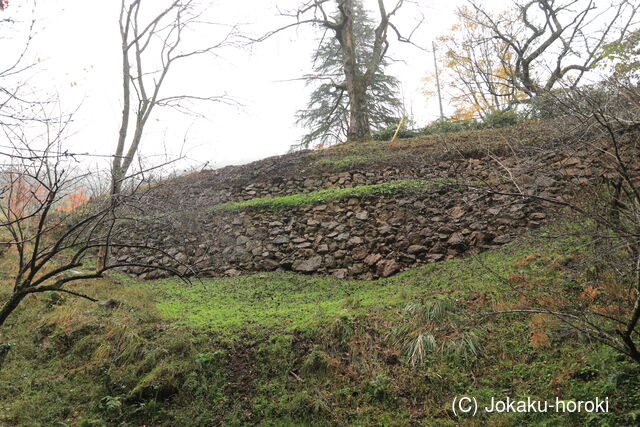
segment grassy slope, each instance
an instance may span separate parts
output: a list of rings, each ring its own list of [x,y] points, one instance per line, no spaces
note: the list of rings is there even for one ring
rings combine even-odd
[[[364,185],[346,188],[340,188],[326,189],[308,193],[303,193],[292,195],[273,197],[262,197],[239,202],[230,202],[212,207],[210,210],[215,211],[233,211],[256,208],[284,209],[298,206],[306,204],[327,203],[331,201],[349,198],[370,198],[392,194],[407,193],[422,193],[430,191],[439,186],[453,181],[443,180],[419,180],[396,180],[392,182],[370,185]]]
[[[560,308],[571,303],[604,305],[610,302],[583,292],[596,284],[587,267],[593,262],[588,251],[577,241],[528,239],[479,256],[420,267],[380,281],[348,281],[283,273],[266,273],[186,285],[171,279],[142,284],[120,275],[76,288],[103,299],[114,298],[125,303],[114,309],[48,294],[29,298],[0,333],[0,342],[16,343],[0,372],[0,425],[16,426],[45,425],[236,425],[250,423],[268,425],[563,425],[633,425],[640,422],[640,371],[611,350],[575,334],[548,319],[518,315],[481,317],[480,312],[542,304]],[[525,144],[551,140],[535,123],[497,131],[469,132],[403,141],[393,146],[378,143],[346,144],[310,154],[301,161],[309,169],[347,170],[361,166],[369,168],[444,159],[462,152],[471,157],[489,147],[499,151],[505,141]],[[515,414],[456,420],[449,409],[452,397],[469,393],[485,403],[492,397],[589,399],[610,396],[613,413],[601,415],[551,414],[535,415]],[[363,196],[378,191],[424,191],[430,186],[420,181],[403,182],[250,201],[223,207],[229,209],[294,206],[341,197]],[[434,336],[437,345],[420,366],[410,366],[403,343],[421,332]],[[435,322],[418,324],[407,306],[445,300],[451,308]],[[229,170],[245,179],[258,179],[245,170],[252,165]],[[599,277],[598,285],[620,286],[613,277]],[[8,290],[11,280],[0,278],[0,301]],[[473,346],[459,344],[472,333],[478,340]],[[0,264],[12,263],[9,255]],[[11,268],[0,265],[0,272]]]
[[[401,194],[418,194],[437,190],[446,185],[454,185],[456,181],[449,179],[433,179],[429,180],[410,179],[406,180],[396,180],[381,184],[363,185],[345,188],[333,188],[320,190],[308,193],[301,193],[283,196],[253,198],[245,201],[229,202],[195,210],[156,214],[142,217],[144,219],[152,219],[169,218],[175,215],[195,214],[199,212],[234,212],[246,210],[257,210],[261,209],[280,210],[306,205],[327,203],[332,201],[353,198],[362,198],[362,199]]]
[[[173,279],[141,284],[120,276],[93,284],[91,291],[103,299],[114,297],[127,303],[113,310],[86,302],[45,296],[30,299],[0,334],[0,340],[17,343],[0,372],[0,425],[94,425],[201,425],[259,423],[266,425],[404,424],[456,425],[632,425],[640,420],[639,370],[607,348],[571,333],[548,319],[541,323],[522,316],[478,317],[477,313],[552,301],[558,305],[583,298],[582,290],[591,283],[580,263],[589,259],[581,243],[568,239],[554,241],[530,239],[481,256],[420,267],[388,279],[368,282],[272,273],[208,281],[187,286]],[[541,415],[515,414],[456,420],[449,411],[451,398],[468,393],[487,403],[491,396],[581,399],[609,396],[615,413],[602,415],[551,414]],[[446,300],[453,308],[434,324],[422,325],[446,349],[456,338],[472,332],[477,337],[478,357],[462,351],[433,351],[418,368],[407,363],[401,341],[391,333],[408,326],[414,332],[413,315],[405,310],[408,303]]]
[[[340,170],[351,170],[355,168],[370,169],[384,167],[410,166],[421,167],[430,162],[463,157],[470,158],[480,158],[486,156],[487,150],[495,154],[522,147],[543,145],[554,140],[558,135],[552,123],[535,121],[529,121],[517,125],[498,129],[477,130],[433,135],[398,140],[392,144],[379,141],[375,141],[339,144],[323,150],[309,152],[308,157],[308,165],[302,172],[319,169]]]

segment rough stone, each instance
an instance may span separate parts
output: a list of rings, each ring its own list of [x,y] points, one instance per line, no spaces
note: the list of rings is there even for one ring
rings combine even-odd
[[[346,269],[342,268],[335,271],[334,270],[333,277],[334,277],[338,279],[345,279],[348,275],[349,271]]]
[[[379,262],[383,255],[375,253],[377,254],[371,254],[364,258],[364,263],[367,265],[373,265]]]
[[[348,238],[349,240],[349,233],[339,233],[334,239],[334,240],[339,241],[346,241]]]
[[[449,217],[453,219],[457,219],[463,216],[467,213],[463,208],[459,206],[456,206],[450,210],[449,213]]]
[[[387,224],[380,226],[378,230],[379,234],[384,235],[391,233],[393,231],[392,227]]]
[[[295,261],[292,266],[293,270],[303,272],[314,272],[318,270],[321,266],[323,260],[321,256],[315,256],[308,259]]]
[[[367,220],[369,216],[369,213],[366,211],[359,211],[361,212],[357,212],[356,215],[355,215],[358,220]]]
[[[504,244],[509,242],[513,240],[513,239],[510,235],[506,234],[499,236],[494,239],[493,242],[497,244]]]
[[[465,246],[466,242],[464,237],[461,232],[456,232],[451,235],[447,241],[447,243],[451,246],[455,248],[461,248]]]
[[[319,244],[317,248],[317,252],[320,254],[324,254],[329,252],[329,248],[327,244]]]
[[[365,267],[363,264],[359,263],[355,264],[352,264],[348,269],[349,273],[352,274],[357,275],[362,273],[365,271]]]
[[[377,263],[377,274],[382,277],[387,277],[395,273],[400,270],[400,265],[394,260],[384,260]]]
[[[355,237],[351,237],[347,242],[347,245],[351,247],[354,246],[362,244],[364,241],[361,237],[357,236],[353,236]]]
[[[288,243],[290,241],[288,237],[282,235],[278,236],[271,242],[277,245],[280,245]]]
[[[352,249],[351,254],[352,258],[356,260],[362,260],[368,256],[369,252],[366,247],[362,246],[359,246]]]
[[[412,245],[408,247],[407,252],[410,254],[419,254],[425,252],[429,249],[424,246],[420,245]]]

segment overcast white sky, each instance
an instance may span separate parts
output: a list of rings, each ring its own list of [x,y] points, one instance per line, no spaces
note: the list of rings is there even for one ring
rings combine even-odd
[[[246,162],[286,152],[305,132],[294,124],[294,113],[305,105],[309,91],[301,81],[281,82],[301,77],[310,67],[310,58],[319,34],[310,27],[290,30],[249,49],[223,49],[217,58],[195,60],[186,67],[174,69],[173,86],[203,95],[227,93],[241,103],[243,107],[205,106],[199,110],[208,120],[199,120],[173,112],[161,112],[144,139],[142,152],[147,155],[163,153],[165,145],[170,153],[179,153],[185,133],[189,157],[201,163],[208,161],[216,167]],[[121,109],[121,64],[118,23],[119,1],[67,0],[63,2],[39,2],[37,15],[43,28],[35,39],[33,55],[41,59],[42,72],[32,81],[58,92],[64,107],[70,110],[80,105],[73,128],[74,134],[69,141],[72,150],[104,154],[113,153],[117,134]],[[411,109],[417,122],[423,124],[437,117],[437,102],[420,94],[421,78],[433,69],[431,54],[398,42],[392,43],[391,57],[404,61],[393,65],[389,71],[401,80],[407,107]],[[244,28],[255,33],[274,28],[284,22],[277,14],[276,7],[293,8],[297,0],[219,0],[211,7],[217,22],[247,24]],[[453,10],[462,1],[419,1],[427,20],[414,40],[422,46],[430,46],[431,40],[449,29],[454,22]],[[400,24],[411,25],[416,19],[415,9],[408,9],[409,14],[400,14]],[[215,41],[217,35],[214,30],[207,30],[198,35],[203,39]],[[11,7],[3,15],[10,16],[22,0],[11,0]],[[375,0],[365,0],[365,4],[375,8]]]

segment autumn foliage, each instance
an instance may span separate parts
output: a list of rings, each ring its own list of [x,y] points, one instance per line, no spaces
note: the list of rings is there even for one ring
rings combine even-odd
[[[44,200],[49,194],[49,190],[40,184],[27,182],[22,176],[16,176],[11,179],[7,201],[6,212],[15,219],[27,216],[36,208],[41,205]],[[89,196],[85,193],[81,187],[73,188],[73,192],[62,194],[56,202],[56,206],[55,210],[59,212],[69,212],[76,209],[89,200]]]
[[[57,209],[58,211],[63,212],[69,212],[74,210],[78,208],[87,201],[89,200],[89,196],[84,193],[80,189],[73,193],[66,195],[61,202]]]
[[[8,188],[8,200],[7,213],[15,219],[28,215],[30,208],[35,204],[37,204],[46,197],[46,190],[42,185],[30,183],[20,175],[9,174],[9,178],[10,184]]]
[[[458,20],[449,33],[438,38],[438,44],[444,48],[444,54],[438,59],[443,72],[441,77],[445,85],[445,89],[456,109],[452,118],[465,120],[485,117],[493,112],[509,109],[527,96],[516,88],[514,73],[514,57],[507,43],[498,41],[488,33],[486,29],[467,17],[469,11],[464,7],[457,12]],[[428,76],[423,79],[425,95],[430,96],[432,91],[428,89],[433,83],[432,77]]]

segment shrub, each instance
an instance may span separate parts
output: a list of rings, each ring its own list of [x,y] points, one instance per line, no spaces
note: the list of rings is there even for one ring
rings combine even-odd
[[[601,84],[593,84],[574,89],[562,88],[554,89],[544,94],[531,98],[526,101],[532,118],[545,119],[552,119],[564,116],[575,111],[589,111],[595,105],[611,105],[610,99],[616,97],[612,90]]]
[[[393,384],[390,378],[383,374],[377,372],[372,379],[366,382],[366,391],[369,396],[371,403],[376,401],[381,402],[387,400],[394,401],[396,394],[393,389]]]
[[[376,132],[372,135],[373,139],[379,141],[387,141],[392,139],[397,129],[397,125],[390,125]],[[397,138],[411,138],[417,136],[420,132],[417,130],[408,129],[408,124],[409,120],[405,118],[403,124],[398,132]]]
[[[485,116],[482,120],[482,128],[497,128],[509,126],[514,125],[520,122],[525,118],[524,114],[520,114],[512,109],[506,110],[497,110],[490,113]]]
[[[422,129],[420,133],[424,135],[432,135],[436,134],[456,132],[481,129],[483,125],[475,120],[471,119],[460,120],[448,118],[444,118],[432,122]]]
[[[454,312],[455,307],[452,301],[443,299],[430,302],[412,302],[408,304],[405,310],[406,319],[404,324],[394,330],[390,337],[404,354],[406,362],[411,366],[416,367],[424,365],[429,356],[442,355],[450,357],[457,357],[468,362],[478,357],[481,351],[479,339],[473,332],[461,330],[454,327],[457,320]]]
[[[330,365],[330,359],[328,355],[324,352],[318,349],[314,349],[304,360],[301,371],[304,375],[322,377],[328,372]]]

